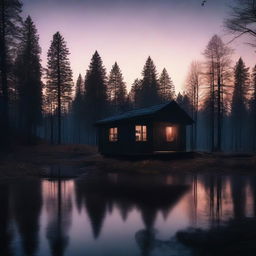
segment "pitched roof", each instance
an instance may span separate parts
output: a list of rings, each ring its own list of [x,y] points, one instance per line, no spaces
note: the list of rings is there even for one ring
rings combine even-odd
[[[189,116],[175,101],[171,101],[171,102],[166,103],[144,108],[132,110],[127,112],[112,116],[100,120],[96,122],[96,126],[97,125],[105,124],[117,121],[126,120],[140,117],[144,117],[153,115],[157,113],[167,107],[171,107],[170,111],[173,115],[174,113],[180,115],[179,119],[175,118],[175,120],[179,120],[185,123],[189,124],[193,123],[193,121]]]

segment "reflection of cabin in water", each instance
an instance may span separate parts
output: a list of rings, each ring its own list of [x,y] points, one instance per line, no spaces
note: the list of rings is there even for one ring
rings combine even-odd
[[[172,151],[186,151],[186,125],[190,125],[194,122],[189,116],[175,101],[170,101],[172,102],[130,111],[103,119],[97,122],[98,130],[98,139],[99,151],[103,154],[124,155],[149,154]]]

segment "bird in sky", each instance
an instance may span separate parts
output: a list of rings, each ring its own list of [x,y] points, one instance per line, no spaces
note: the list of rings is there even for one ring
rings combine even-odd
[[[208,0],[203,0],[201,4],[201,6],[205,6],[205,4],[207,1]]]

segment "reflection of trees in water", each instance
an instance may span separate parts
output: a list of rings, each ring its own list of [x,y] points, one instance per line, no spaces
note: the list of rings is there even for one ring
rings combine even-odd
[[[157,251],[157,255],[183,255],[181,256],[191,255],[190,251],[175,240],[161,240],[156,238],[156,235],[157,231],[153,229],[150,230],[147,229],[143,230],[139,230],[135,235],[135,240],[140,250],[141,254],[141,256],[149,256],[154,250]]]
[[[153,229],[157,213],[157,208],[153,207],[150,206],[145,204],[141,204],[140,207],[142,217],[145,227],[150,230]]]
[[[189,202],[187,210],[191,221],[192,226],[196,226],[197,225],[197,221],[198,215],[197,217],[198,207],[198,178],[197,174],[194,174],[191,179],[192,187],[191,193],[189,198]],[[200,207],[200,204],[199,205]]]
[[[256,217],[256,177],[254,176],[250,178],[250,184],[252,193],[253,201],[253,216]]]
[[[156,245],[155,238],[155,230],[149,229],[151,230],[146,230],[141,230],[135,233],[135,239],[140,249],[141,253],[142,256],[148,256],[152,250],[153,250]]]
[[[48,183],[45,190],[46,194],[46,206],[48,217],[48,222],[46,235],[50,245],[52,256],[60,256],[64,255],[65,249],[67,248],[69,240],[68,233],[70,227],[71,221],[71,215],[72,207],[71,194],[69,188],[69,181],[64,181],[59,180],[55,181],[48,181]]]
[[[76,202],[80,208],[85,207],[91,224],[93,236],[96,240],[99,237],[101,230],[105,217],[107,210],[107,199],[104,194],[101,190],[101,182],[98,182],[98,178],[95,184],[94,184],[97,189],[94,189],[94,187],[87,183],[79,180],[77,181],[76,182],[75,190],[76,194]]]
[[[199,177],[195,175],[192,180],[193,193],[192,195],[193,203],[190,207],[192,223],[195,225],[198,219],[202,218],[202,215],[198,216],[198,214],[204,213],[207,217],[211,225],[218,225],[221,220],[226,220],[233,217],[237,219],[245,217],[248,213],[246,209],[246,197],[252,197],[251,199],[256,203],[255,194],[256,196],[256,180],[254,185],[253,183],[253,179],[250,178],[252,186],[252,192],[254,189],[254,195],[250,194],[246,195],[247,179],[249,178],[239,175],[226,176],[218,175],[211,174],[209,175],[204,175]]]
[[[12,206],[14,218],[16,222],[18,230],[20,234],[23,248],[25,255],[29,256],[31,255],[35,255],[38,248],[39,224],[39,220],[42,203],[41,185],[41,181],[37,179],[30,180],[20,181],[12,185]]]
[[[96,181],[88,178],[85,180],[76,180],[77,205],[78,203],[80,208],[82,202],[87,211],[92,227],[94,237],[98,238],[100,234],[107,211],[112,209],[113,205],[116,205],[123,220],[126,220],[130,211],[134,208],[139,210],[145,226],[148,230],[153,229],[156,216],[158,211],[162,211],[166,218],[170,210],[187,190],[187,185],[167,185],[165,177],[159,176],[153,176],[149,179],[150,176],[127,177],[121,176],[115,177],[115,179],[111,179],[107,176],[102,177]]]
[[[225,182],[222,176],[215,175],[211,175],[199,176],[196,173],[192,178],[192,200],[191,207],[192,217],[191,215],[193,225],[197,225],[197,221],[200,220],[200,216],[197,215],[203,210],[209,218],[211,225],[218,224],[221,218],[222,214],[222,207],[223,201],[222,203],[223,183],[225,186]]]
[[[85,203],[88,215],[90,219],[91,224],[94,237],[96,239],[99,237],[100,233],[102,227],[106,212],[106,199],[101,194],[97,193],[92,193],[94,194],[88,194],[88,196],[86,196]]]
[[[10,224],[10,212],[9,197],[10,195],[9,190],[10,192],[9,186],[5,184],[1,184],[0,187],[0,200],[1,204],[0,217],[0,255],[7,256],[9,256],[13,255],[11,246],[12,238],[12,234]]]
[[[133,208],[132,202],[128,201],[129,200],[124,201],[119,199],[117,199],[115,203],[116,204],[118,208],[123,221],[126,221],[128,217],[129,211],[130,213]],[[109,209],[113,208],[113,202],[109,201],[110,205]]]
[[[245,206],[246,200],[245,187],[246,185],[245,178],[242,176],[233,175],[231,179],[232,197],[233,204],[234,218],[238,219],[241,218],[245,217]]]
[[[206,184],[206,190],[208,191],[209,201],[209,215],[211,222],[212,225],[217,224],[219,223],[222,213],[222,177],[220,176],[213,175],[209,175],[208,180],[205,184]]]

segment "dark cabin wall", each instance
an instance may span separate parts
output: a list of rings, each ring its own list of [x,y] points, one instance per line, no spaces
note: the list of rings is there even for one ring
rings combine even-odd
[[[154,122],[153,126],[154,134],[153,136],[154,140],[154,151],[186,151],[186,133],[185,126],[171,123],[169,122]],[[166,127],[167,127],[170,126],[174,127],[175,136],[175,140],[172,142],[168,142],[166,139]]]
[[[99,144],[99,152],[106,155],[125,155],[144,154],[148,154],[153,153],[153,130],[152,123],[148,121],[142,120],[137,121],[135,120],[131,122],[123,122],[104,125],[98,127],[99,131],[98,146]],[[135,125],[147,125],[147,141],[143,141],[139,142],[135,141]],[[118,130],[118,141],[114,142],[109,141],[109,129],[117,126]]]
[[[182,125],[179,125],[168,122],[154,122],[146,120],[132,120],[134,121],[116,123],[104,125],[99,127],[99,143],[98,141],[99,148],[99,152],[106,155],[124,155],[147,154],[151,154],[155,151],[186,151],[186,127]],[[139,141],[139,142],[135,140],[135,125],[147,125],[147,141]],[[165,129],[167,126],[171,126],[175,127],[176,139],[172,142],[167,142],[166,139]],[[118,127],[118,141],[114,142],[109,141],[109,129],[114,127]]]

